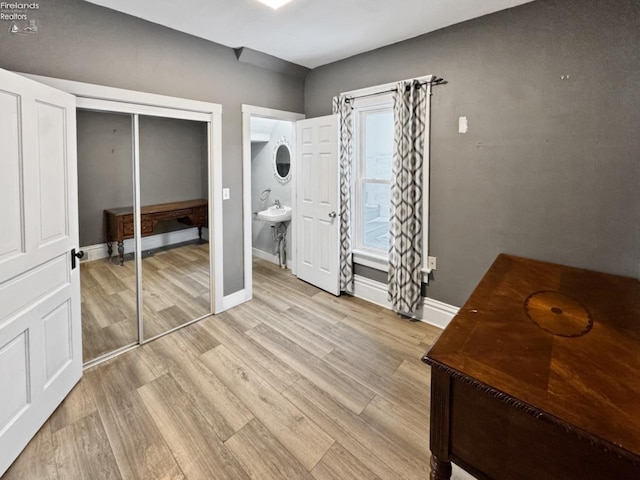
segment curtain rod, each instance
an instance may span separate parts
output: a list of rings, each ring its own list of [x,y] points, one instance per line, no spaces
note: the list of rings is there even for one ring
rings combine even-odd
[[[347,97],[345,101],[350,104],[352,100],[361,98],[365,98],[392,92],[397,92],[397,87],[373,93],[361,95],[354,95]],[[430,84],[433,86],[447,84],[448,82],[441,78],[436,78],[432,79],[434,80],[419,83],[419,86]]]

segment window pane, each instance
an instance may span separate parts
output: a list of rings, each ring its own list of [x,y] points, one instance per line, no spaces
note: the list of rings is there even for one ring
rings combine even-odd
[[[363,221],[362,232],[362,246],[368,248],[381,250],[381,253],[388,254],[389,240],[389,221],[390,199],[390,185],[384,184],[365,183],[363,191],[363,213],[362,217]]]
[[[371,179],[390,179],[392,172],[392,161],[394,134],[393,113],[390,109],[384,111],[368,113],[365,117],[365,137],[364,141],[365,167],[364,177]]]

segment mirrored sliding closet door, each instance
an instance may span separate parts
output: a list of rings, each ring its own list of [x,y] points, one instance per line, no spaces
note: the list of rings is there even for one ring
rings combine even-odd
[[[210,276],[208,196],[209,184],[208,126],[206,122],[140,115],[138,119],[140,198],[142,296],[143,338],[147,340],[211,313],[211,280]]]
[[[137,289],[134,228],[133,115],[83,110],[77,110],[79,232],[81,249],[84,253],[81,263],[81,291],[83,346],[83,358],[86,363],[138,343]]]
[[[77,113],[80,240],[84,254],[81,263],[83,357],[85,365],[95,363],[211,314],[212,264],[209,251],[210,199],[209,121],[179,118],[194,116],[190,113],[170,112],[174,117],[122,113],[111,102],[99,102],[95,109],[79,109]]]

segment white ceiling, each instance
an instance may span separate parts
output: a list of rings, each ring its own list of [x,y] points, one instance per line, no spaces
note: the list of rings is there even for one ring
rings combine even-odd
[[[276,11],[255,0],[86,0],[91,2],[233,48],[248,47],[309,68],[313,68],[477,17],[525,3],[532,0],[294,0]]]

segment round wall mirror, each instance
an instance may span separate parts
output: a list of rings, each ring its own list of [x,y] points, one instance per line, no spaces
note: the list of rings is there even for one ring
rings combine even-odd
[[[277,144],[274,150],[273,162],[275,177],[283,184],[287,182],[291,179],[291,149],[285,137],[282,137],[280,141]]]

